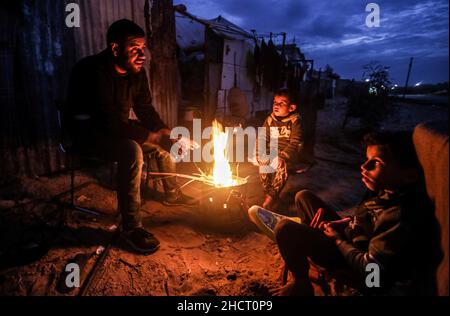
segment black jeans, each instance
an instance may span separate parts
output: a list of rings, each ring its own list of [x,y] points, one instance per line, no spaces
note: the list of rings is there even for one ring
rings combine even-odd
[[[141,201],[141,188],[142,170],[144,162],[144,157],[151,151],[156,151],[155,157],[157,161],[160,172],[167,172],[172,173],[176,172],[176,167],[168,152],[156,145],[148,146],[142,146],[135,141],[130,139],[116,139],[113,141],[96,142],[95,151],[95,155],[103,158],[108,161],[116,161],[118,165],[117,190],[118,207],[122,217],[122,225],[125,230],[129,230],[142,225],[140,213]],[[177,190],[176,178],[167,178],[163,181],[166,192]]]
[[[319,198],[310,191],[304,190],[297,193],[295,199],[298,215],[302,220],[302,224],[286,219],[279,222],[275,228],[275,234],[278,247],[287,267],[291,272],[295,279],[299,279],[308,280],[309,266],[308,258],[320,266],[330,271],[347,267],[347,265],[344,258],[333,241],[318,229],[308,226],[319,208],[323,208],[325,213],[323,220],[331,221],[340,219],[339,215]]]
[[[148,143],[143,143],[142,148],[145,155],[152,154],[156,161],[159,172],[164,173],[176,173],[176,165],[174,161],[169,152],[171,148],[163,148],[157,145]],[[172,193],[178,188],[176,180],[176,177],[163,177],[162,181],[164,189],[166,195]]]

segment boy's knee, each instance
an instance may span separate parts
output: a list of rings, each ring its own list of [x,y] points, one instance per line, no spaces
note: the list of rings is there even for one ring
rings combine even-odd
[[[305,190],[307,189],[303,190],[302,190],[296,193],[295,198],[295,202],[297,203],[301,203],[302,201],[309,200],[314,196],[314,192],[313,194],[310,190]]]
[[[275,235],[277,242],[282,242],[285,240],[287,240],[292,237],[292,235],[296,229],[298,229],[299,224],[289,219],[282,219],[277,224],[274,229]]]

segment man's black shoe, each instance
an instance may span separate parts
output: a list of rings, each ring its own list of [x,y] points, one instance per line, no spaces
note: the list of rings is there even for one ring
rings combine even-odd
[[[159,249],[160,243],[156,237],[152,234],[141,227],[135,228],[129,231],[124,231],[121,236],[130,244],[133,249],[137,251],[145,254],[149,254],[153,253]]]
[[[173,193],[166,195],[166,199],[163,202],[164,205],[169,206],[185,206],[189,207],[194,206],[198,203],[195,199],[182,193],[183,192],[176,192],[178,193]]]

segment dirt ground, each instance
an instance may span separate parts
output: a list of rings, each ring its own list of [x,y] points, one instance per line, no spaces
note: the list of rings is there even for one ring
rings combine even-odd
[[[85,295],[143,295],[147,296],[184,295],[238,295],[253,296],[268,295],[270,290],[279,286],[283,263],[275,243],[257,231],[239,207],[231,202],[227,209],[202,205],[196,208],[166,207],[152,197],[143,200],[142,212],[144,225],[161,240],[161,247],[156,253],[146,256],[135,254],[120,238],[113,243],[108,255]],[[21,178],[0,189],[0,259],[0,295],[78,295],[79,289],[64,294],[58,285],[66,263],[78,254],[84,254],[87,262],[82,272],[82,282],[100,256],[101,251],[113,236],[117,221],[115,192],[110,189],[109,168],[97,168],[95,172],[77,172],[76,186],[94,180],[100,180],[100,184],[92,183],[77,191],[75,198],[79,204],[100,210],[107,215],[98,218],[74,212],[66,218],[69,225],[65,227],[60,226],[64,213],[62,207],[50,200],[66,201],[70,198],[67,192],[70,186],[70,177],[66,174],[51,177]],[[345,108],[343,98],[329,101],[323,110],[319,110],[315,150],[316,164],[306,173],[291,177],[286,190],[293,193],[285,195],[288,201],[298,189],[309,188],[338,208],[345,210],[360,201],[364,190],[359,178],[359,165],[365,157],[359,142],[361,137],[359,121],[355,119],[349,121],[345,129],[341,129]],[[448,108],[405,104],[396,104],[383,124],[383,128],[396,129],[412,128],[419,122],[448,117]],[[246,164],[240,166],[240,176],[249,176],[246,194],[248,205],[261,204],[263,195],[256,167]],[[204,188],[197,183],[184,187],[184,192],[195,197],[204,196]],[[188,174],[196,171],[193,165],[179,164],[179,172]],[[325,294],[316,288],[318,296]]]

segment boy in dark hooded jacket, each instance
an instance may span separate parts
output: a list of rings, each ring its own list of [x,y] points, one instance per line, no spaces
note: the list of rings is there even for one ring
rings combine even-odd
[[[260,176],[264,189],[265,195],[265,199],[262,206],[267,209],[273,208],[275,202],[278,200],[280,192],[286,183],[288,178],[288,170],[294,168],[299,160],[300,152],[303,146],[303,141],[300,116],[297,112],[297,107],[287,89],[281,89],[275,94],[273,104],[273,111],[266,119],[263,125],[266,129],[265,140],[258,136],[258,142],[266,142],[265,150],[269,152],[275,148],[270,148],[270,144],[274,144],[273,140],[276,139],[277,147],[277,156],[270,161],[269,159],[263,159],[259,152],[260,148],[257,145],[257,161],[260,166],[267,166],[270,172],[261,172]]]
[[[440,258],[438,228],[433,212],[433,207],[427,196],[420,167],[412,140],[412,133],[406,132],[385,132],[367,134],[365,138],[367,160],[361,165],[361,177],[370,194],[358,205],[354,216],[342,218],[328,205],[310,191],[304,190],[296,194],[296,205],[302,225],[289,220],[282,220],[275,226],[275,236],[282,256],[293,277],[293,281],[273,293],[280,295],[313,295],[313,289],[308,274],[310,260],[330,272],[338,270],[347,271],[349,276],[363,293],[433,294],[435,288],[433,275]],[[367,276],[376,270],[378,276],[375,281]]]

